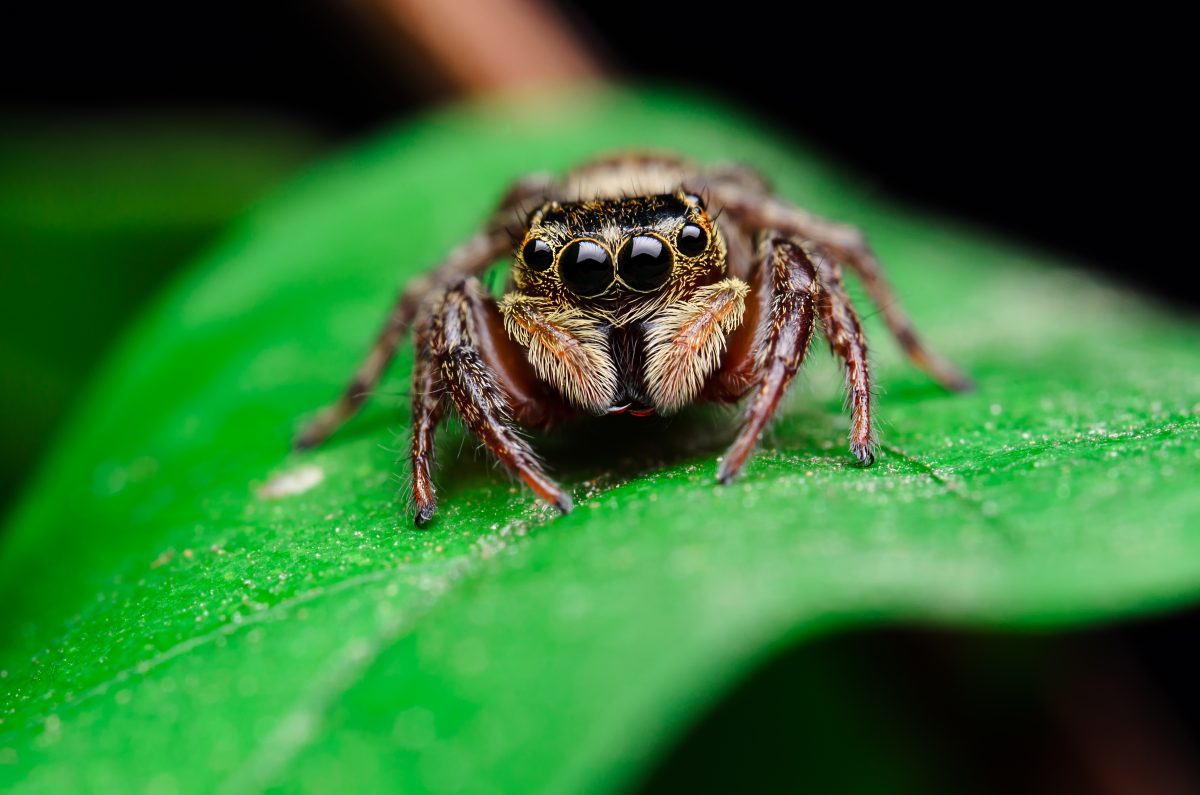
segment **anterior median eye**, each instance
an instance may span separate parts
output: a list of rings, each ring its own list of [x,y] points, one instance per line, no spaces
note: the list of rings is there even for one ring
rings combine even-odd
[[[707,248],[709,240],[707,232],[701,226],[694,224],[685,224],[678,234],[677,243],[679,249],[685,256],[697,256]]]
[[[629,239],[619,252],[617,260],[618,273],[622,281],[632,289],[642,292],[647,292],[660,288],[669,278],[673,262],[673,255],[668,246],[659,238],[649,235],[639,235]]]
[[[528,241],[522,249],[522,258],[527,267],[538,272],[545,271],[554,263],[553,249],[543,240],[535,238]]]
[[[574,293],[582,297],[592,297],[600,295],[607,289],[614,279],[613,269],[610,255],[604,247],[592,240],[577,240],[568,244],[560,256],[558,268],[560,276],[565,286]]]

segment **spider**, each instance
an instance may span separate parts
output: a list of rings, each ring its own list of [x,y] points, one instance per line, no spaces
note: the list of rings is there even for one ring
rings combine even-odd
[[[439,267],[404,288],[370,350],[337,403],[324,410],[296,437],[298,449],[320,443],[356,413],[381,377],[405,334],[412,328],[416,353],[412,382],[411,484],[416,524],[427,524],[437,509],[432,473],[435,431],[451,405],[466,426],[498,460],[543,499],[567,514],[572,497],[548,476],[519,427],[540,429],[580,415],[669,415],[694,402],[747,402],[740,429],[718,466],[717,480],[730,483],[743,467],[804,360],[816,326],[820,324],[834,354],[844,363],[851,420],[848,447],[863,467],[874,462],[872,390],[862,325],[843,284],[841,265],[855,272],[909,358],[948,390],[967,389],[968,379],[922,344],[883,277],[880,266],[858,229],[819,218],[776,197],[761,176],[740,164],[704,168],[668,154],[621,153],[584,163],[559,179],[538,175],[516,181],[482,230],[453,250]],[[510,252],[514,258],[504,296],[497,301],[478,280],[485,269]]]

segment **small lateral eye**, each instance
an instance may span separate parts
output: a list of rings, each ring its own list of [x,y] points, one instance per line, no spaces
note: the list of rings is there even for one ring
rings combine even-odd
[[[701,226],[689,223],[684,225],[678,234],[677,245],[681,253],[687,256],[696,256],[703,252],[708,246],[708,234]]]
[[[535,271],[541,272],[547,270],[554,262],[553,251],[548,243],[538,238],[533,238],[526,243],[522,250],[522,258],[527,267]]]
[[[629,239],[618,254],[617,261],[618,273],[623,282],[636,291],[647,292],[655,290],[662,286],[669,278],[673,262],[673,256],[669,247],[660,238],[649,235],[639,235]]]
[[[693,193],[687,193],[685,196],[685,200],[689,203],[701,210],[705,210],[705,203],[703,199],[700,195]]]
[[[611,258],[606,249],[595,241],[583,239],[573,241],[565,247],[559,259],[558,271],[563,283],[570,291],[581,297],[594,297],[604,293],[613,282],[614,276]]]

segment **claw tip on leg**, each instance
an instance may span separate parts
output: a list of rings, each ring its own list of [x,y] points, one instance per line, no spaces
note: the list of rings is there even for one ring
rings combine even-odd
[[[851,446],[851,450],[862,468],[873,466],[876,460],[874,451],[871,445],[860,445],[856,444]]]
[[[301,430],[294,439],[292,444],[294,451],[304,451],[313,448],[322,442],[326,435],[321,429],[313,424],[311,424]]]
[[[952,364],[945,360],[936,359],[928,362],[925,368],[928,373],[933,376],[934,380],[945,389],[952,392],[964,392],[973,390],[975,386],[974,381]]]
[[[419,507],[415,515],[415,522],[418,527],[424,528],[430,523],[436,511],[436,505],[431,503]]]
[[[564,492],[556,496],[554,500],[555,507],[564,515],[570,513],[573,508],[573,502],[570,496]]]
[[[943,384],[950,390],[954,392],[967,392],[975,390],[975,383],[968,377],[960,373],[956,373]]]

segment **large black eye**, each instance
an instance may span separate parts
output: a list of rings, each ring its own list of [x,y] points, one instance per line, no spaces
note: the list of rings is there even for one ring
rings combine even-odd
[[[708,247],[708,234],[702,227],[690,223],[684,225],[678,234],[677,243],[679,249],[685,256],[695,256],[703,252]]]
[[[545,271],[553,264],[554,258],[552,248],[543,240],[535,238],[528,241],[522,249],[522,258],[528,268],[538,272]]]
[[[565,286],[575,294],[584,297],[594,297],[604,292],[612,282],[614,277],[611,259],[606,249],[596,242],[589,240],[577,240],[570,243],[563,251],[559,260],[559,274]]]
[[[642,292],[652,291],[662,286],[669,278],[673,262],[673,256],[667,245],[657,237],[646,235],[632,237],[618,253],[617,264],[618,272],[622,280],[632,289]]]

